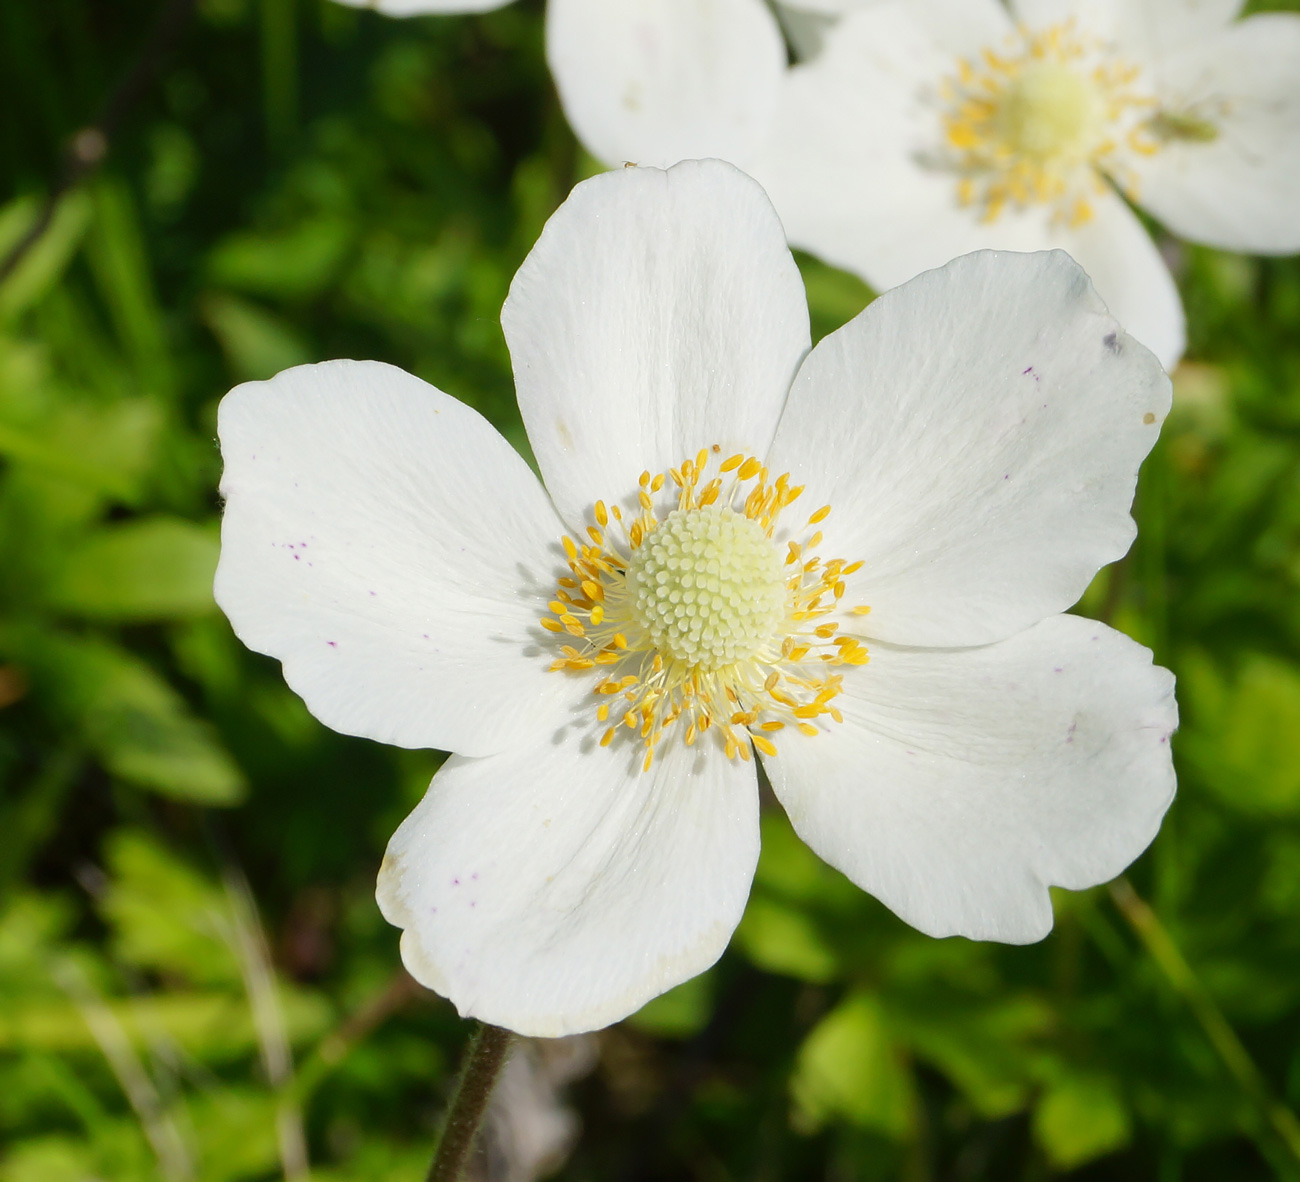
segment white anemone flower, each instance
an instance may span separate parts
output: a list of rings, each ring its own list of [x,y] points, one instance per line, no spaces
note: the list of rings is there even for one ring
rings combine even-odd
[[[778,23],[764,0],[547,0],[546,55],[568,121],[585,148],[600,161],[615,166],[627,161],[663,167],[684,159],[714,156],[742,164],[752,158],[770,128],[787,63],[786,50]],[[504,6],[510,0],[339,0],[354,7],[372,8],[391,16],[479,12]]]
[[[288,683],[327,726],[384,742],[454,751],[389,845],[377,892],[412,974],[468,1015],[533,1036],[557,1036],[603,1027],[714,963],[740,920],[759,853],[758,757],[795,828],[816,852],[922,932],[1015,942],[1039,940],[1053,924],[1048,885],[1080,889],[1114,877],[1151,842],[1172,796],[1173,678],[1137,643],[1097,622],[1061,613],[1132,541],[1134,479],[1170,403],[1170,384],[1154,357],[1111,319],[1081,269],[1064,254],[975,253],[891,291],[811,351],[804,289],[773,208],[758,184],[722,161],[688,161],[670,170],[620,169],[577,186],[516,274],[502,316],[523,417],[542,480],[473,409],[383,363],[334,360],[235,388],[219,407],[225,511],[216,597],[246,645],[280,659]]]
[[[886,0],[840,18],[815,60],[792,71],[767,153],[752,169],[772,196],[793,242],[885,289],[974,248],[1065,249],[1085,268],[1116,318],[1172,367],[1184,348],[1184,317],[1176,288],[1159,251],[1123,198],[1130,198],[1184,238],[1224,248],[1267,254],[1300,251],[1300,15],[1263,13],[1237,22],[1238,0],[1012,0],[1010,13],[996,0]]]

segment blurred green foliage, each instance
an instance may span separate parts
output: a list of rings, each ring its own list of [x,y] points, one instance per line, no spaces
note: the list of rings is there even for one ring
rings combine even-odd
[[[593,169],[567,132],[541,58],[541,4],[533,0],[481,17],[391,21],[319,0],[201,0],[195,25],[114,137],[106,166],[60,202],[49,227],[0,293],[0,1182],[172,1179],[229,1182],[304,1176],[340,1182],[421,1179],[464,1029],[446,1004],[407,986],[371,889],[386,837],[422,791],[438,759],[341,738],[314,723],[268,661],[243,651],[210,601],[217,540],[215,401],[230,385],[306,361],[344,355],[393,361],[478,407],[526,453],[497,315],[515,268],[572,182]],[[1180,798],[1133,878],[1138,893],[1059,895],[1055,934],[1030,949],[931,940],[910,930],[810,854],[771,807],[751,906],[724,961],[601,1037],[599,1069],[572,1090],[586,1130],[562,1176],[575,1179],[1158,1179],[1163,1182],[1300,1176],[1300,939],[1300,262],[1233,257],[1163,239],[1188,304],[1191,346],[1167,430],[1142,479],[1134,553],[1100,575],[1081,606],[1147,642],[1181,677]],[[144,43],[159,6],[139,0],[0,4],[0,257],[32,226],[70,134],[87,123]],[[858,282],[803,258],[817,336],[844,322],[871,298]]]

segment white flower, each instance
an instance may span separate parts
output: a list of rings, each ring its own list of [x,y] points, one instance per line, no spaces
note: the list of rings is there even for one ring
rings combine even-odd
[[[548,0],[546,18],[546,55],[569,123],[590,154],[613,167],[626,161],[663,166],[685,159],[712,156],[743,163],[752,157],[770,128],[786,66],[786,50],[777,21],[763,0]],[[339,0],[354,7],[371,7],[391,16],[476,12],[501,7],[510,0]]]
[[[811,351],[803,286],[773,209],[758,185],[726,163],[708,161],[603,174],[575,188],[516,275],[502,316],[524,423],[545,484],[474,410],[386,364],[343,361],[300,367],[232,391],[219,408],[226,505],[216,597],[246,645],[281,659],[287,681],[326,725],[387,743],[455,751],[390,844],[377,891],[411,973],[470,1015],[535,1036],[559,1036],[612,1023],[716,960],[742,914],[758,852],[757,752],[798,833],[823,857],[922,931],[1025,943],[1051,929],[1049,883],[1079,889],[1113,877],[1149,843],[1172,796],[1173,678],[1123,634],[1062,612],[1135,535],[1128,512],[1138,468],[1170,403],[1170,384],[1154,358],[1108,316],[1082,271],[1065,254],[972,254],[886,294]]]
[[[1185,238],[1231,249],[1273,254],[1300,251],[1300,15],[1264,14],[1233,23],[1237,0],[1012,0],[1012,16],[995,0],[888,0],[840,19],[817,59],[792,71],[768,151],[752,170],[768,189],[793,242],[885,289],[973,248],[1065,249],[1084,267],[1117,319],[1172,367],[1184,348],[1184,320],[1176,288],[1154,244],[1119,194],[1125,194]]]

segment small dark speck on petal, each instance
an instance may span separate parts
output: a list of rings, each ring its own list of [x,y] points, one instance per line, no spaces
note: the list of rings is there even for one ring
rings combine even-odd
[[[1004,480],[1009,480],[1009,474],[1004,474]]]
[[[476,900],[470,902],[470,907],[474,909],[477,905],[477,901]]]
[[[300,555],[296,553],[292,555],[294,556],[295,561],[300,561]]]
[[[1103,338],[1103,345],[1112,353],[1118,354],[1123,350],[1118,340],[1117,333],[1111,332]]]
[[[1059,673],[1063,672],[1063,667],[1054,667],[1054,671],[1055,673]]]
[[[460,882],[459,878],[453,878],[452,885],[459,886]]]
[[[423,634],[422,638],[427,640],[429,639],[429,635],[427,634]]]
[[[333,640],[329,640],[331,641],[327,641],[328,646],[335,648],[337,648],[337,642]]]
[[[1146,425],[1154,424],[1156,420],[1156,415],[1151,412],[1146,412],[1143,417],[1143,423]]]
[[[369,593],[370,596],[376,596],[377,593],[373,590],[370,590]]]
[[[479,876],[477,872],[476,872],[471,875],[472,880],[476,880],[480,877]]]

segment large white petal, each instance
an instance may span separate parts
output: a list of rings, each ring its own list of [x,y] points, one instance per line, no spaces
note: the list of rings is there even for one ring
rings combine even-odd
[[[744,163],[767,128],[786,65],[786,52],[778,24],[762,0],[549,0],[547,11],[547,56],[568,120],[591,154],[613,166],[628,161],[663,167],[683,159],[713,157]]]
[[[1022,944],[1045,936],[1053,923],[1048,885],[1080,889],[1109,880],[1125,868],[1152,840],[1175,789],[1168,738],[1178,722],[1171,674],[1151,664],[1150,652],[1102,624],[1061,615],[994,646],[957,650],[906,650],[876,645],[869,665],[851,670],[841,699],[845,723],[812,739],[792,733],[765,768],[797,831],[817,853],[915,927],[934,936],[960,935]]]
[[[802,505],[832,505],[820,554],[865,563],[849,580],[845,603],[871,605],[871,615],[854,622],[872,636],[902,644],[969,645],[1001,639],[1073,604],[1099,567],[1122,556],[1136,532],[1129,514],[1139,464],[1153,445],[1172,396],[1168,379],[1150,352],[1126,335],[1105,310],[1082,270],[1063,252],[1023,255],[983,252],[963,257],[879,297],[862,314],[818,344],[799,371],[768,462],[808,488]]]
[[[552,596],[562,524],[533,474],[497,432],[472,409],[395,367],[372,362],[337,361],[293,368],[270,380],[236,387],[220,404],[219,427],[225,469],[220,491],[226,500],[215,596],[245,645],[282,660],[286,679],[320,720],[339,731],[407,747],[433,747],[483,755],[555,723],[567,689],[538,652],[539,620]]]
[[[432,14],[449,14],[481,12],[503,7],[512,0],[335,0],[346,5],[359,8],[371,8],[390,17],[405,17]]]
[[[1176,284],[1159,250],[1138,219],[1113,190],[1107,189],[1092,200],[1093,217],[1077,227],[1060,229],[1055,244],[1064,248],[1084,268],[1109,311],[1132,336],[1154,352],[1164,367],[1171,372],[1181,358],[1186,342],[1185,316]]]
[[[1171,139],[1151,156],[1134,155],[1127,162],[1138,178],[1133,197],[1179,235],[1227,249],[1269,254],[1300,252],[1300,15],[1275,13],[1253,16],[1162,61],[1158,94],[1164,111],[1194,116],[1217,131],[1213,140]]]
[[[514,367],[521,412],[547,487],[562,515],[579,529],[595,500],[620,500],[636,491],[638,474],[666,470],[709,446],[761,455],[770,443],[790,382],[810,342],[804,286],[771,203],[756,182],[720,161],[689,161],[667,171],[637,168],[600,175],[579,185],[551,219],[514,279],[501,317]]]
[[[1033,31],[1068,22],[1086,32],[1113,42],[1120,51],[1145,66],[1173,49],[1221,31],[1241,10],[1244,0],[1011,0],[1011,8],[1018,21]]]
[[[958,204],[956,176],[936,162],[942,127],[935,95],[941,79],[955,73],[958,53],[943,45],[940,36],[965,44],[959,21],[942,30],[922,20],[930,6],[886,2],[844,19],[827,34],[823,51],[812,61],[791,70],[771,137],[752,169],[777,206],[791,242],[857,274],[880,290],[976,249],[1040,250],[1056,244],[1047,207],[1006,212],[993,223],[982,222],[979,210]],[[982,11],[989,25],[1009,25],[996,5],[971,5],[971,22]]]
[[[391,839],[377,889],[380,906],[389,921],[403,928],[402,959],[417,980],[450,999],[461,1013],[532,1036],[555,1037],[603,1027],[633,1012],[649,999],[710,966],[722,952],[743,911],[758,854],[757,781],[752,764],[727,761],[714,746],[687,748],[675,737],[663,745],[651,773],[640,771],[641,750],[632,740],[601,748],[581,725],[545,744],[523,746],[478,761],[453,757],[434,779],[427,796]]]

